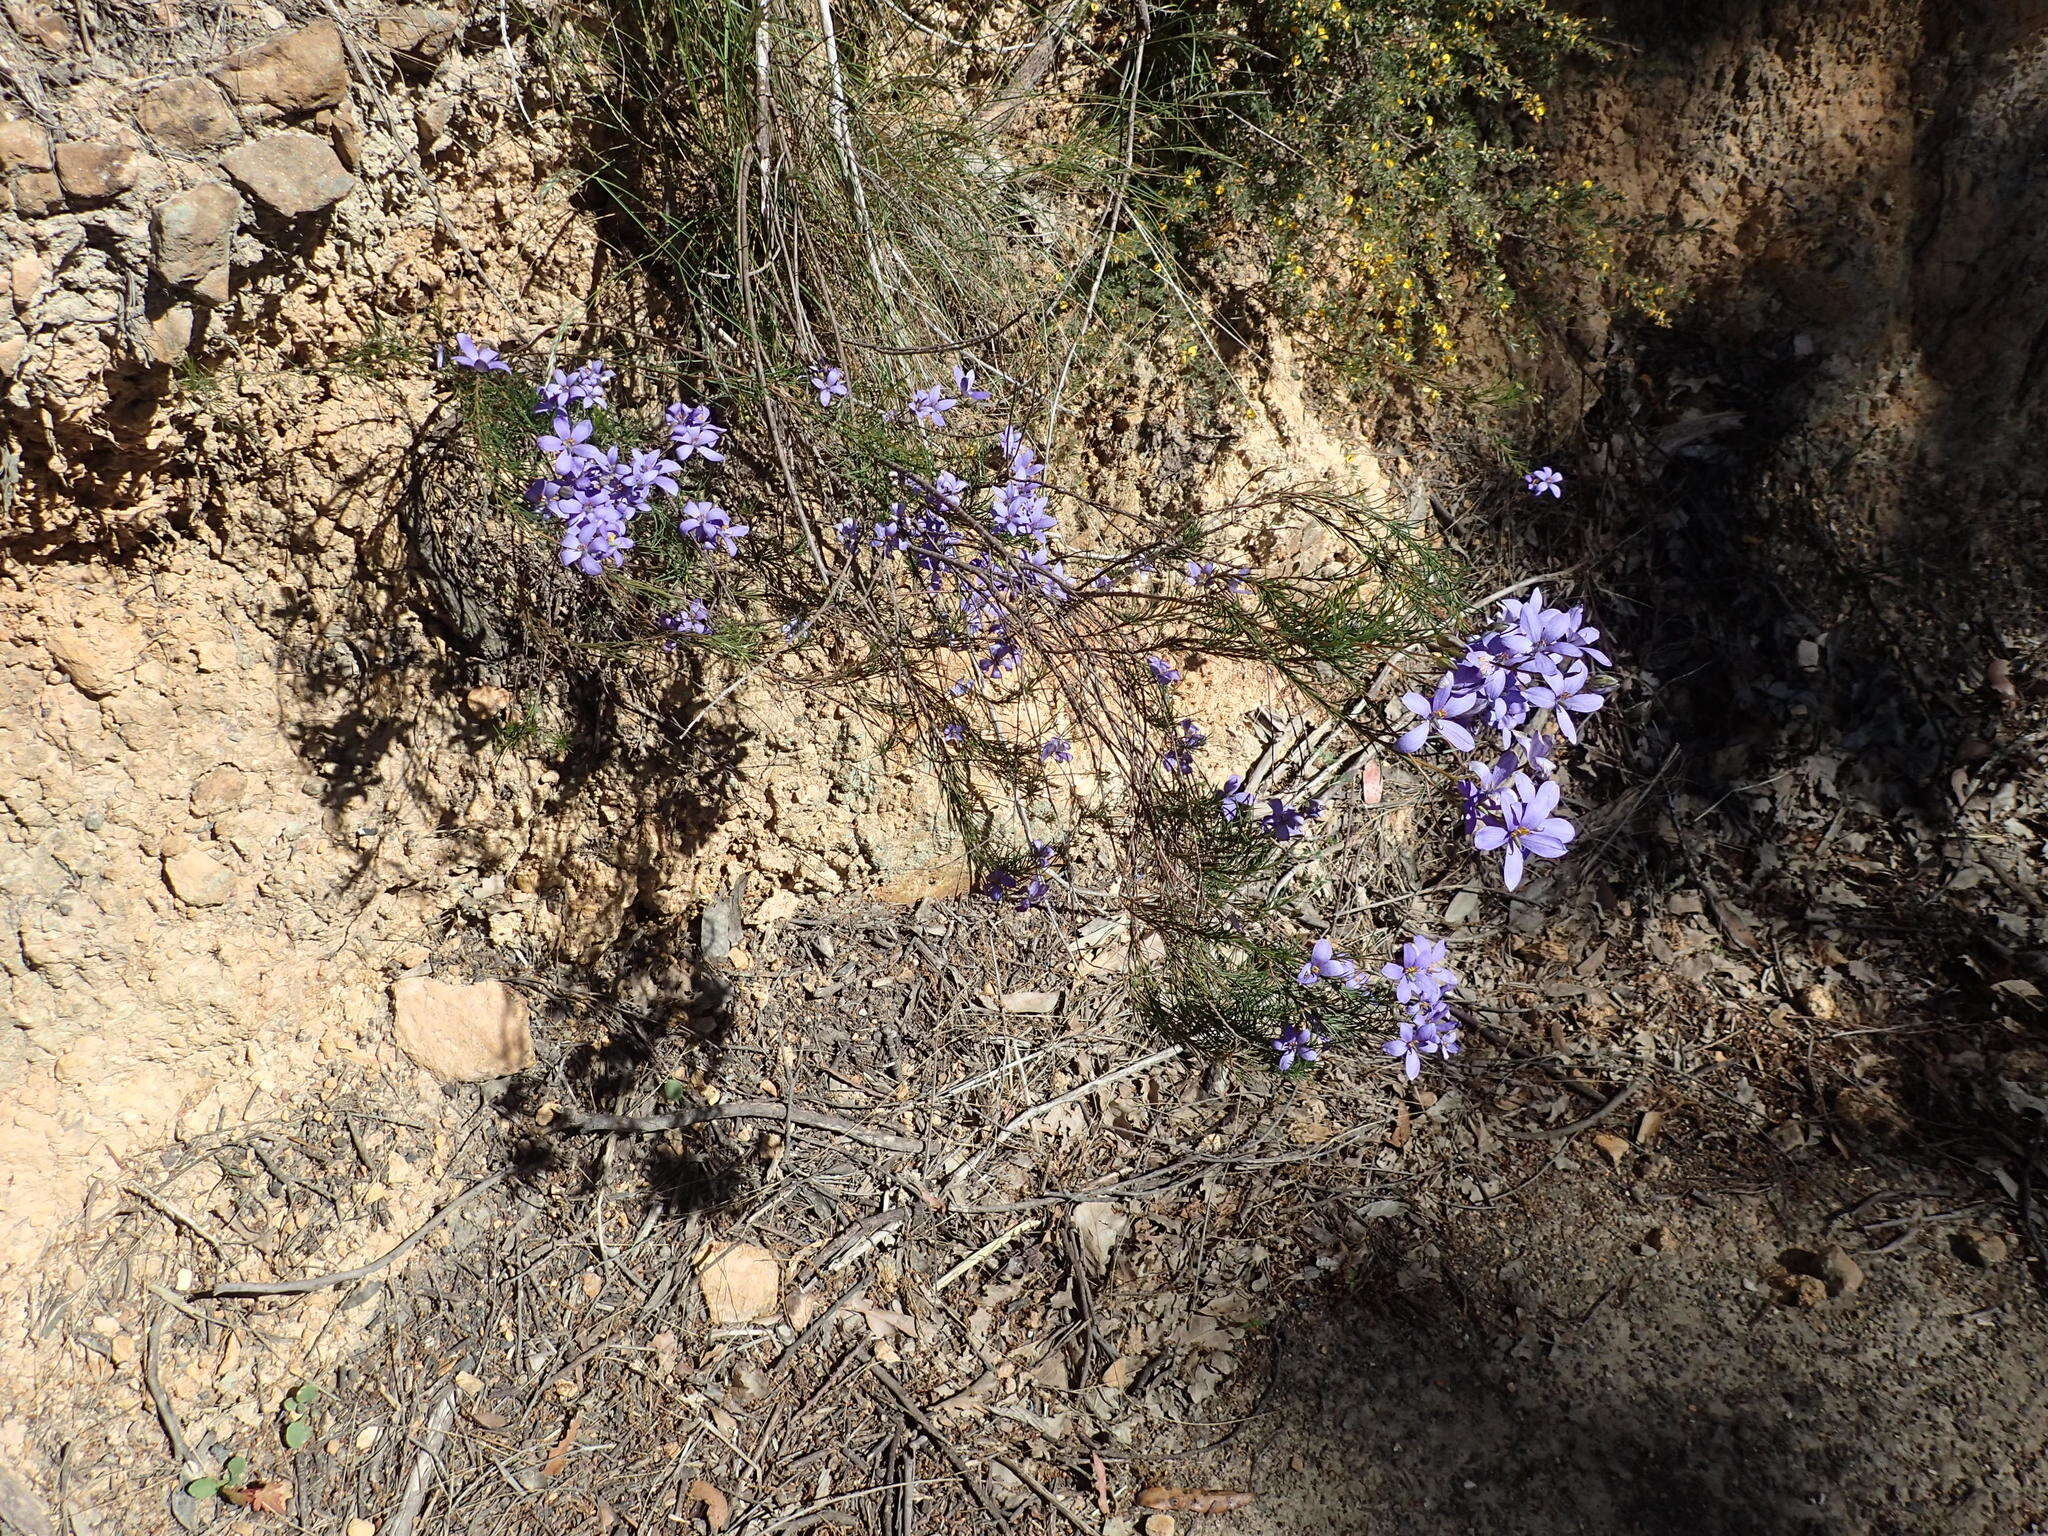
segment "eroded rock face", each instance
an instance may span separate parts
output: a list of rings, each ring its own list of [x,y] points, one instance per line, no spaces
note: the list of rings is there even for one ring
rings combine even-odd
[[[308,113],[340,104],[350,85],[344,46],[338,27],[324,20],[229,57],[212,73],[235,103],[259,115],[290,115]]]
[[[282,218],[297,219],[326,209],[346,195],[355,184],[327,140],[296,130],[287,130],[240,146],[223,157],[223,165],[235,182],[263,207]]]
[[[398,980],[392,987],[396,1044],[415,1064],[445,1080],[459,1082],[479,1082],[512,1075],[535,1064],[527,1006],[519,994],[499,980],[464,984],[414,977]]]

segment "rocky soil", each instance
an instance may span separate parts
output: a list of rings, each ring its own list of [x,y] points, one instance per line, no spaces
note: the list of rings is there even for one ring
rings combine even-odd
[[[623,718],[609,758],[560,749],[578,722],[464,564],[479,538],[429,354],[454,329],[572,350],[632,304],[618,258],[574,184],[579,146],[527,35],[490,8],[18,4],[0,21],[0,386],[0,1450],[0,1531],[146,1532],[194,1520],[179,1462],[259,1447],[309,1529],[395,1531],[441,1405],[464,1405],[422,1530],[695,1528],[706,1484],[752,1529],[986,1527],[975,1483],[1019,1529],[1166,1530],[1129,1502],[1148,1483],[1258,1491],[1250,1509],[1182,1519],[1187,1530],[2019,1532],[2048,1517],[2033,1198],[2048,1070],[2040,1048],[2048,637],[2040,602],[2038,139],[2048,33],[2020,7],[1616,5],[1620,60],[1565,86],[1551,113],[1566,167],[1615,188],[1676,296],[1662,329],[1568,304],[1551,429],[1576,497],[1554,523],[1483,509],[1473,538],[1517,570],[1573,564],[1643,672],[1579,867],[1507,907],[1456,871],[1389,868],[1385,901],[1442,878],[1472,967],[1501,1011],[1453,1084],[1402,1096],[1363,1065],[1292,1095],[1164,1057],[1116,1005],[1115,941],[955,910],[964,869],[928,783],[786,677],[755,677],[683,749]],[[1282,461],[1385,485],[1362,430],[1312,413],[1280,345],[1251,420],[1208,469],[1220,485]],[[662,1112],[668,1081],[698,1098],[803,1104],[917,1145],[910,1153],[744,1122],[617,1141],[559,1137],[579,1109]],[[328,1274],[377,1257],[478,1180],[507,1169],[400,1264],[288,1301],[186,1298],[234,1278]],[[276,1454],[280,1399],[307,1378],[332,1390],[298,1463]],[[923,1439],[868,1359],[938,1420]]]

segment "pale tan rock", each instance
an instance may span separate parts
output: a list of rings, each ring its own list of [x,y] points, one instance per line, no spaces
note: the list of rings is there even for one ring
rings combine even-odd
[[[288,114],[308,113],[340,104],[350,84],[343,41],[335,23],[324,20],[228,57],[212,74],[233,101],[247,109]]]
[[[195,76],[172,80],[144,94],[135,104],[136,123],[153,139],[168,148],[188,153],[198,153],[225,147],[241,137],[243,132],[225,97],[215,85],[202,78]]]
[[[712,1242],[700,1249],[693,1262],[713,1326],[765,1320],[775,1315],[778,1309],[781,1277],[779,1263],[772,1253],[753,1244]]]
[[[61,211],[63,204],[62,186],[54,173],[42,171],[17,172],[10,184],[17,211],[28,217],[43,217]]]
[[[248,796],[245,776],[232,765],[222,764],[203,774],[193,787],[190,799],[193,812],[201,817],[210,817],[242,805]]]
[[[166,881],[179,899],[193,906],[216,906],[225,903],[233,893],[234,872],[200,849],[192,848],[164,859],[163,868]]]
[[[9,171],[50,171],[53,166],[51,143],[48,135],[39,124],[29,120],[16,118],[0,121],[0,168]]]
[[[233,236],[242,212],[242,200],[232,187],[220,182],[205,182],[167,199],[151,211],[156,273],[169,286],[196,287],[228,266]]]
[[[44,645],[57,665],[80,691],[94,698],[104,698],[125,687],[137,664],[144,641],[141,631],[130,625],[109,624],[84,627],[54,629],[44,637]]]
[[[375,20],[372,31],[376,41],[391,52],[398,63],[412,70],[427,70],[447,52],[461,26],[461,17],[454,12],[426,6],[409,5],[398,7]]]
[[[92,142],[67,142],[57,146],[54,153],[57,175],[65,195],[75,203],[92,203],[108,201],[131,189],[138,178],[141,160],[134,149],[126,145]]]
[[[353,188],[356,179],[348,173],[328,141],[297,130],[287,130],[240,146],[226,155],[222,162],[229,175],[261,206],[285,219],[295,219],[330,208]]]
[[[392,985],[396,1044],[417,1066],[450,1081],[477,1082],[508,1076],[533,1066],[535,1059],[527,1006],[519,993],[498,980],[464,984],[410,976]]]
[[[464,706],[468,713],[480,720],[499,717],[511,709],[516,700],[512,691],[500,686],[486,684],[471,688],[464,697]]]

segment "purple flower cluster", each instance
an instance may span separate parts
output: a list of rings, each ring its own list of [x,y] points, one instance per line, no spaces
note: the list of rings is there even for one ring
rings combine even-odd
[[[711,616],[707,604],[701,600],[692,600],[685,607],[662,616],[658,621],[660,628],[671,637],[664,643],[665,650],[674,651],[683,635],[707,635],[711,628]]]
[[[533,437],[532,448],[544,460],[547,472],[527,485],[527,501],[560,523],[559,563],[591,576],[622,566],[636,543],[629,530],[658,497],[679,497],[681,464],[694,455],[714,463],[724,459],[716,447],[726,429],[711,423],[709,406],[674,403],[664,413],[666,445],[636,450],[597,445],[594,412],[605,409],[615,373],[602,359],[592,359],[572,369],[556,368],[536,389],[535,413],[546,423]],[[732,554],[749,530],[710,502],[686,502],[681,530],[702,548]],[[479,344],[466,333],[457,335],[451,365],[482,372],[511,372],[496,350]],[[661,624],[671,636],[705,631],[676,628],[673,614]]]
[[[1308,822],[1320,819],[1326,813],[1323,803],[1312,798],[1296,808],[1278,797],[1268,798],[1268,811],[1259,818],[1259,824],[1276,842],[1285,843],[1307,834]],[[1224,813],[1226,819],[1234,819],[1235,812],[1229,808],[1230,793],[1226,791]]]
[[[1027,879],[1008,869],[998,869],[992,872],[979,891],[985,898],[996,903],[1013,902],[1018,912],[1027,912],[1044,903],[1050,890],[1046,875],[1057,858],[1057,850],[1047,843],[1033,839],[1029,846],[1038,870]]]
[[[817,393],[820,406],[830,407],[836,399],[846,398],[851,392],[842,369],[821,363],[810,379],[811,388]]]
[[[1553,731],[1574,744],[1580,739],[1578,717],[1601,709],[1605,696],[1592,677],[1591,666],[1611,664],[1599,647],[1600,631],[1585,625],[1583,608],[1549,608],[1539,588],[1526,599],[1503,601],[1495,628],[1467,639],[1462,657],[1440,677],[1431,693],[1409,692],[1402,701],[1416,720],[1394,743],[1404,753],[1420,753],[1434,737],[1466,757],[1469,776],[1460,785],[1465,828],[1478,850],[1503,852],[1505,885],[1511,890],[1520,885],[1527,857],[1560,858],[1576,832],[1569,821],[1556,814],[1560,791],[1549,779],[1555,768]],[[1496,738],[1502,754],[1487,766],[1476,760],[1481,734]]]
[[[1173,746],[1163,755],[1162,762],[1171,773],[1182,776],[1191,776],[1194,770],[1193,754],[1207,743],[1206,733],[1191,719],[1185,718],[1178,722],[1178,733]]]
[[[1395,985],[1396,1000],[1406,1012],[1395,1036],[1383,1043],[1384,1054],[1402,1059],[1405,1077],[1412,1080],[1419,1076],[1424,1055],[1448,1056],[1459,1052],[1459,1028],[1448,1002],[1458,983],[1458,976],[1448,967],[1446,944],[1418,932],[1402,946],[1397,960],[1382,966],[1381,974]]]

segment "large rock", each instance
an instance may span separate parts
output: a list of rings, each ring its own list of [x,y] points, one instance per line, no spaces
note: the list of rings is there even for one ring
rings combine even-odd
[[[334,22],[323,20],[230,57],[212,72],[237,104],[260,113],[301,114],[335,106],[345,97],[350,82],[342,36]]]
[[[57,146],[54,153],[56,172],[66,196],[76,203],[95,203],[111,200],[134,187],[140,167],[140,158],[133,149],[125,145],[91,142],[67,142]]]
[[[223,147],[241,137],[242,131],[228,102],[217,87],[203,78],[194,76],[171,80],[143,95],[135,105],[136,122],[152,138],[171,149],[189,153],[198,153]]]
[[[243,207],[240,197],[225,182],[203,183],[162,202],[151,213],[156,273],[169,286],[199,289],[211,274],[225,271],[229,262],[232,240]]]
[[[498,980],[461,984],[424,978],[403,978],[392,985],[396,1043],[414,1063],[446,1081],[479,1082],[510,1075],[532,1066],[535,1059],[526,1004],[517,992]]]
[[[224,157],[223,164],[232,178],[262,205],[283,218],[296,219],[330,207],[353,188],[356,179],[346,171],[328,141],[297,130],[287,130],[241,146]]]

